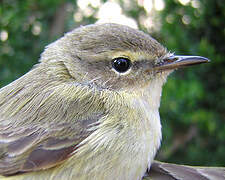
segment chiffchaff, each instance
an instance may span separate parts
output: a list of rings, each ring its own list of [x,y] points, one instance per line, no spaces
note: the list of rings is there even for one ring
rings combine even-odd
[[[173,54],[148,35],[140,31],[118,24],[85,25],[68,33],[63,37],[48,46],[42,54],[39,63],[23,76],[0,90],[0,174],[4,176],[6,180],[51,180],[70,180],[75,179],[90,180],[134,180],[141,179],[151,164],[160,145],[161,137],[161,128],[159,111],[161,91],[167,77],[175,68],[208,62],[207,58],[196,56],[177,56]]]

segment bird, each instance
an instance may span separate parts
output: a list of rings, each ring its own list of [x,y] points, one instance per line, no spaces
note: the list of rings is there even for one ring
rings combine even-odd
[[[207,58],[199,56],[183,56],[172,53],[149,35],[143,32],[124,25],[106,23],[104,24],[94,24],[78,27],[46,47],[40,58],[39,62],[26,74],[4,87],[0,89],[0,180],[7,180],[75,180],[106,180],[110,179],[119,180],[137,180],[147,177],[146,170],[154,167],[149,172],[150,177],[158,172],[156,167],[166,170],[166,165],[153,160],[160,145],[162,136],[159,112],[161,92],[168,75],[178,68],[210,62]]]

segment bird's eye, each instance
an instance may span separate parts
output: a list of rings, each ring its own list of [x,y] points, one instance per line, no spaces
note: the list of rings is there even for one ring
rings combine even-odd
[[[113,68],[118,72],[121,73],[125,72],[129,69],[131,65],[131,61],[127,58],[120,57],[118,58],[113,59],[112,64]]]

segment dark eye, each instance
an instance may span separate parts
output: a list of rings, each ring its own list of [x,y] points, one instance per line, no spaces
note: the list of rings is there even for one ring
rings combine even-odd
[[[130,67],[131,65],[131,61],[129,59],[121,57],[113,59],[112,64],[113,68],[118,72],[122,73],[127,71]]]

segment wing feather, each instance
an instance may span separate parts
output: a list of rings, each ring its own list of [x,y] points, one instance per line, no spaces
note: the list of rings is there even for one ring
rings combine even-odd
[[[39,72],[38,67],[28,73],[24,76],[5,87],[0,90],[0,175],[11,175],[17,173],[32,171],[53,167],[67,159],[74,150],[78,147],[79,143],[91,134],[94,130],[93,126],[98,126],[98,121],[103,115],[101,108],[97,108],[91,103],[100,104],[95,102],[94,103],[92,90],[76,84],[72,81],[66,82],[54,82],[55,79],[45,79],[46,74],[42,77],[43,73]],[[35,79],[30,79],[30,77],[35,77]]]
[[[13,138],[13,136],[9,136],[9,140],[7,140],[7,134],[1,134],[2,139],[4,136],[4,141],[0,143],[0,174],[7,175],[16,174],[14,173],[23,172],[34,171],[42,169],[46,169],[54,166],[62,162],[70,156],[70,154],[78,148],[78,144],[93,132],[88,130],[88,126],[92,124],[93,120],[97,121],[101,116],[95,116],[95,118],[93,114],[92,120],[87,120],[91,124],[87,124],[87,126],[81,126],[77,123],[68,125],[69,124],[60,125],[51,129],[45,130],[40,128],[34,129],[32,134],[30,130],[24,130],[23,136],[20,134],[19,138]],[[79,125],[79,131],[76,129]],[[82,121],[87,121],[83,119]]]
[[[173,164],[169,163],[165,163],[157,161],[154,161],[149,172],[147,174],[145,178],[147,180],[147,179],[156,180],[202,180],[224,180],[225,178],[225,168],[223,167],[206,167],[190,166]]]

